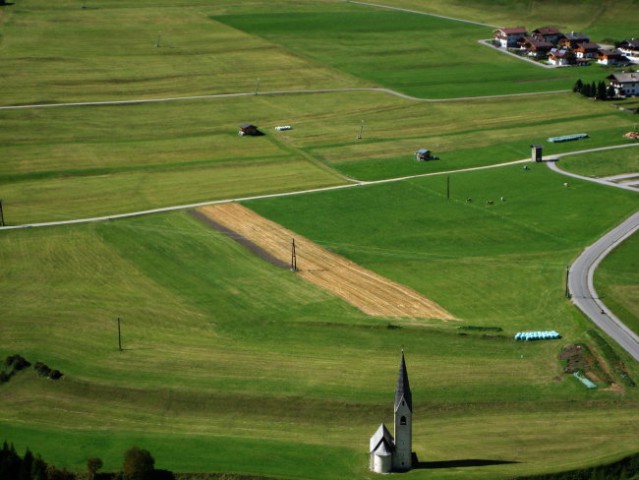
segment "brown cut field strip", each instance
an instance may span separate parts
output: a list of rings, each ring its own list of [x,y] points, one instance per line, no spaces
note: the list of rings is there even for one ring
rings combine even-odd
[[[415,291],[364,268],[345,258],[330,252],[307,239],[265,218],[237,203],[228,203],[198,208],[198,213],[220,226],[227,232],[232,232],[245,243],[250,242],[279,261],[290,266],[292,250],[292,240],[295,239],[297,267],[297,274],[308,281],[313,283],[340,297],[368,315],[388,317],[431,318],[446,320],[455,320],[454,316],[432,301]]]

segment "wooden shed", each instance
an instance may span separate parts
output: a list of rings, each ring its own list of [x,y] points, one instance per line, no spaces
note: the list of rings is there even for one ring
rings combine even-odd
[[[241,125],[238,133],[240,136],[256,136],[261,135],[261,133],[258,129],[258,127],[254,125],[249,123],[246,123]]]

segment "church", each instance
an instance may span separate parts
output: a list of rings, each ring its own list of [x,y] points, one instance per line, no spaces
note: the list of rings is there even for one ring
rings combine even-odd
[[[386,426],[381,424],[370,440],[370,469],[377,473],[384,473],[408,471],[413,467],[414,455],[412,451],[412,397],[403,350],[395,394],[394,411],[394,435],[391,435]]]

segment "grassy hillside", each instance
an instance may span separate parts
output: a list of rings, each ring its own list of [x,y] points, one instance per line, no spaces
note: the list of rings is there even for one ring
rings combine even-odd
[[[565,314],[565,303],[562,299],[564,271],[580,250],[636,209],[637,194],[613,191],[583,182],[571,182],[572,186],[566,190],[562,179],[542,165],[536,165],[529,170],[514,165],[489,171],[449,175],[451,198],[447,200],[447,179],[443,176],[420,179],[383,186],[312,195],[294,199],[284,198],[250,202],[250,207],[284,225],[392,278],[416,287],[460,317],[480,324],[501,326],[515,331],[519,329],[554,328]],[[531,282],[537,285],[536,294],[530,294]],[[590,222],[582,222],[587,215]],[[588,212],[597,212],[595,218]]]
[[[545,155],[618,144],[636,120],[605,103],[589,101],[569,93],[445,102],[413,101],[376,90],[264,95],[268,91],[386,86],[426,98],[568,89],[578,74],[599,79],[605,69],[547,71],[517,62],[475,43],[491,34],[492,28],[332,1],[229,1],[18,0],[0,10],[1,105],[166,98],[242,92],[247,94],[155,103],[0,110],[0,195],[7,224],[70,219],[199,202],[422,174],[441,174],[404,181],[246,203],[250,208],[373,270],[415,288],[459,317],[459,321],[371,318],[286,270],[274,267],[183,211],[92,224],[0,231],[0,359],[18,353],[64,372],[62,381],[48,381],[29,368],[0,385],[0,437],[41,454],[49,462],[81,472],[89,455],[104,458],[106,471],[120,469],[123,450],[134,444],[152,451],[157,467],[179,471],[244,473],[283,479],[368,479],[367,440],[381,422],[390,422],[400,350],[405,349],[415,404],[414,448],[425,466],[408,474],[413,479],[505,480],[518,475],[564,470],[610,461],[638,451],[639,392],[624,383],[607,347],[591,335],[592,326],[564,297],[565,269],[583,247],[637,208],[637,195],[571,180],[570,184],[538,163],[470,172],[454,171],[528,158],[531,143],[543,143]],[[475,19],[491,24],[575,27],[601,39],[615,35],[636,36],[636,2],[567,2],[462,2],[393,0],[395,6]],[[632,310],[636,282],[634,240],[605,264],[599,284],[614,308]],[[636,168],[635,148],[621,152],[564,158],[568,167],[589,175],[606,175]],[[563,372],[562,347],[576,343],[587,345],[598,390],[590,391]],[[519,344],[511,338],[517,330],[559,329],[561,341]],[[551,146],[546,137],[586,131],[588,140]],[[266,134],[255,139],[236,136],[239,124],[256,123]],[[633,379],[639,382],[639,366],[611,343]],[[431,148],[440,161],[415,162],[417,148]],[[117,318],[122,319],[123,351],[118,351]],[[290,124],[294,129],[278,133],[273,127]]]
[[[422,103],[402,100],[381,92],[353,93],[250,97],[189,102],[92,108],[70,107],[50,109],[1,111],[0,115],[13,127],[0,131],[0,152],[7,161],[0,165],[0,179],[7,223],[12,224],[89,217],[204,201],[294,190],[346,183],[340,174],[365,181],[461,169],[529,158],[531,143],[543,143],[545,154],[623,143],[622,134],[632,128],[632,116],[569,94],[516,99],[484,100],[471,103]],[[586,131],[590,139],[568,144],[546,144],[547,136]],[[247,120],[257,124],[267,135],[245,139],[236,135],[239,125]],[[432,150],[442,159],[434,162],[415,162],[414,151],[424,147]],[[273,126],[292,123],[293,131],[275,132]],[[356,139],[363,123],[363,139]]]
[[[188,216],[178,213],[106,224],[20,232],[0,238],[8,288],[3,290],[3,356],[18,351],[33,361],[40,360],[66,373],[60,382],[43,381],[32,370],[19,374],[2,387],[3,432],[23,448],[28,445],[58,465],[81,469],[86,455],[100,454],[110,470],[118,467],[123,449],[134,442],[152,450],[160,467],[185,471],[231,471],[267,474],[282,478],[367,478],[365,444],[378,422],[389,421],[399,348],[406,349],[416,406],[415,447],[424,461],[449,461],[478,458],[495,461],[495,466],[463,468],[468,478],[506,478],[517,473],[555,470],[585,464],[582,452],[597,444],[598,456],[588,455],[588,462],[602,461],[637,448],[632,422],[637,402],[635,393],[588,392],[572,378],[562,376],[557,355],[562,343],[522,345],[510,340],[510,333],[521,326],[543,327],[549,320],[529,311],[527,326],[521,317],[502,323],[506,335],[461,334],[454,324],[394,322],[399,328],[387,329],[388,320],[368,318],[283,270],[278,270]],[[586,341],[582,323],[566,304],[560,321],[575,323],[573,329],[562,328],[567,341]],[[476,284],[478,293],[497,299],[509,286],[486,282]],[[455,478],[460,469],[414,471],[417,478]],[[529,294],[552,307],[551,293],[542,293],[540,280],[528,284]],[[122,317],[124,352],[118,352],[115,318]],[[490,256],[491,246],[476,246]]]
[[[501,0],[497,2],[488,0],[480,0],[469,2],[462,0],[449,1],[445,0],[393,0],[392,5],[397,7],[434,13],[459,18],[472,20],[498,26],[523,26],[530,29],[551,25],[567,31],[584,31],[590,34],[594,41],[601,42],[611,39],[616,39],[636,36],[636,0],[617,0],[605,2],[597,0],[570,0],[559,3],[552,0]]]
[[[407,94],[423,98],[445,98],[571,89],[578,77],[588,82],[606,77],[606,69],[594,65],[586,69],[546,69],[503,54],[491,48],[478,44],[478,40],[491,38],[494,29],[437,17],[350,4],[326,13],[275,13],[268,15],[262,13],[218,16],[214,19],[254,35],[258,35],[291,51],[382,86],[395,89]]]

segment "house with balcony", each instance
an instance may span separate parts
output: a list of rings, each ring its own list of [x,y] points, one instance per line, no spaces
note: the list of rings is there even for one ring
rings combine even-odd
[[[586,43],[590,42],[590,37],[585,34],[574,31],[568,34],[559,40],[559,45],[563,47],[575,49],[579,44]]]
[[[606,78],[614,89],[616,96],[639,96],[639,72],[633,72],[631,73],[618,73],[610,75]]]
[[[515,27],[511,28],[500,28],[494,32],[494,38],[495,44],[503,48],[517,48],[519,43],[522,39],[528,35],[526,29],[522,27]]]
[[[635,64],[639,64],[639,39],[633,39],[621,41],[617,46],[618,50],[630,61]]]
[[[554,27],[543,27],[534,30],[531,32],[531,36],[536,39],[546,42],[550,43],[554,46],[558,44],[565,36],[561,31]]]
[[[616,50],[601,50],[598,54],[597,59],[597,63],[604,65],[611,66],[624,65],[630,62],[629,61],[628,58],[623,55],[620,51]]]

